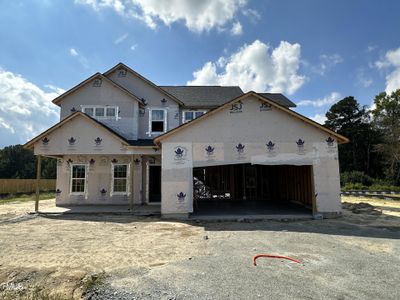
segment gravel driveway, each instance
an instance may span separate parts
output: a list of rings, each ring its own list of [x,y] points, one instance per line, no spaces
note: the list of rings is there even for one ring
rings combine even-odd
[[[27,204],[7,204],[0,207],[0,299],[112,299],[358,299],[400,299],[400,202],[344,198],[346,202],[343,217],[338,219],[285,222],[266,221],[249,223],[243,222],[168,222],[154,218],[141,218],[129,216],[67,216],[37,217],[24,214]],[[286,255],[300,260],[301,264],[279,259],[259,258],[257,267],[252,264],[253,255],[263,253]],[[357,205],[361,201],[369,201],[370,204]]]

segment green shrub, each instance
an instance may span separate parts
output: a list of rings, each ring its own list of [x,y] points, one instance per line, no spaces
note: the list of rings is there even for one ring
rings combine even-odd
[[[346,172],[342,173],[340,177],[341,185],[345,186],[350,183],[351,184],[359,184],[363,186],[370,186],[374,182],[373,178],[372,178],[364,173],[359,171],[349,171],[351,172]]]
[[[354,190],[365,190],[369,188],[365,186],[360,183],[346,183],[344,186],[343,190],[345,191]]]

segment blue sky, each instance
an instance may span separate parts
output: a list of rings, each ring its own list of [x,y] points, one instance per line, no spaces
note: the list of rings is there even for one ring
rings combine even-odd
[[[0,147],[17,143],[23,143],[58,121],[58,108],[51,103],[51,99],[95,73],[105,71],[121,61],[157,84],[168,85],[203,84],[240,85],[245,90],[282,92],[298,105],[297,111],[320,122],[331,105],[345,96],[354,95],[362,104],[370,105],[375,95],[382,91],[391,91],[400,87],[400,1],[365,1],[283,0],[277,1],[215,0],[193,1],[175,0],[168,1],[142,0],[46,0],[14,1],[0,0]]]

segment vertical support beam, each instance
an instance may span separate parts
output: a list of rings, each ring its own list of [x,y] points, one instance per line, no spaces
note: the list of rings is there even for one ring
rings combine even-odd
[[[38,212],[39,208],[39,204],[40,188],[41,167],[41,155],[38,155],[37,158],[37,164],[36,183],[36,187],[35,204],[35,212]]]
[[[131,191],[129,202],[129,209],[132,214],[133,212],[133,211],[134,203],[133,205],[134,199],[135,188],[134,183],[135,180],[134,175],[135,177],[134,172],[135,167],[134,158],[135,158],[134,155],[131,155],[131,159],[130,176],[130,193]]]
[[[317,212],[317,205],[316,201],[317,201],[316,197],[314,173],[314,166],[313,164],[310,168],[312,169],[310,171],[311,175],[311,184],[312,202],[312,212],[314,216]]]

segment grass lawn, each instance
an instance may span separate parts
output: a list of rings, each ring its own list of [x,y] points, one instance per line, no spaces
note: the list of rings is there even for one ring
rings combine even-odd
[[[34,201],[35,199],[35,194],[23,194],[15,195],[11,194],[0,198],[0,205],[13,202],[23,202]],[[41,200],[45,200],[54,198],[55,196],[54,192],[41,192],[40,195],[39,199]]]

